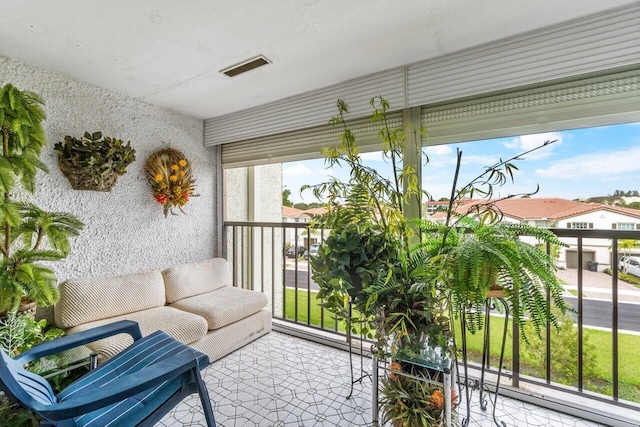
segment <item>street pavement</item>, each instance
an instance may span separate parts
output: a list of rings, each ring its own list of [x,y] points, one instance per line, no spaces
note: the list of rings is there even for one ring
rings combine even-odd
[[[583,325],[607,328],[612,328],[612,315],[613,311],[612,296],[612,277],[602,272],[583,271]],[[619,279],[618,284],[619,305],[618,328],[622,330],[640,332],[640,289]],[[577,269],[567,269],[559,270],[557,274],[565,288],[564,299],[576,309],[578,308],[578,297],[568,291],[573,289],[577,294]],[[309,288],[313,291],[318,291],[318,285],[309,278],[308,265],[307,261],[299,260],[297,264],[297,288],[304,291]],[[287,259],[287,267],[285,281],[288,288],[296,288],[296,279],[295,264],[292,259]]]
[[[595,272],[583,270],[583,289],[582,287],[583,298],[590,299],[598,299],[612,301],[612,276],[601,272]],[[576,297],[578,286],[578,274],[576,269],[566,269],[562,270],[558,270],[557,275],[565,289],[565,296],[569,298]],[[640,290],[633,285],[618,279],[618,296],[619,302],[640,304]],[[307,285],[308,267],[308,263],[305,259],[297,261],[298,279],[298,287],[306,289]],[[287,259],[287,287],[295,287],[295,273],[296,265],[293,259]],[[317,284],[311,280],[311,290],[318,290]],[[574,290],[574,294],[571,293],[570,290]]]

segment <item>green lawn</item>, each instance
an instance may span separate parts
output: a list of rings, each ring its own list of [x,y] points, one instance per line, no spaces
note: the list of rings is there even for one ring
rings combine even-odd
[[[324,309],[324,319],[322,316],[322,309],[319,302],[316,297],[318,293],[314,292],[309,293],[305,290],[298,290],[298,294],[297,298],[298,304],[296,318],[295,295],[295,289],[286,289],[286,319],[291,320],[296,320],[300,323],[316,326],[322,326],[326,329],[335,330],[335,317]],[[344,321],[338,321],[338,330],[345,332],[346,328]],[[309,317],[308,314],[309,301],[311,302],[310,321],[308,322]]]
[[[620,398],[640,403],[640,359],[637,354],[637,350],[640,346],[640,336],[619,333],[618,337],[619,343],[618,360],[619,372],[619,394]],[[584,328],[585,333],[588,337],[589,342],[593,344],[596,361],[595,373],[590,384],[584,385],[588,390],[612,396],[612,369],[613,364],[612,357],[612,333],[607,331]],[[499,348],[503,325],[501,319],[496,317],[491,323],[490,331],[491,339],[490,346],[492,357],[492,365],[497,367],[498,363]],[[481,358],[482,346],[482,331],[468,336],[467,342],[471,359],[479,362]],[[504,368],[508,370],[512,370],[512,361],[511,354],[512,344],[511,323],[510,321],[506,345]],[[520,372],[530,375],[534,371],[521,359]],[[577,386],[577,373],[575,383],[571,385]],[[459,330],[456,337],[460,337]]]
[[[619,333],[619,392],[620,398],[640,403],[640,359],[637,355],[637,350],[640,346],[640,336]],[[585,334],[589,335],[589,342],[595,346],[594,350],[596,361],[595,377],[586,388],[603,394],[611,395],[612,361],[612,343],[611,332],[599,330],[585,329]],[[321,309],[320,304],[316,297],[317,293],[299,290],[297,298],[298,302],[298,309],[297,322],[317,326],[321,325]],[[503,325],[502,318],[496,317],[491,320],[490,328],[491,334],[490,348],[492,356],[492,365],[497,366]],[[475,334],[468,334],[467,341],[471,360],[479,361],[482,349],[482,331]],[[286,319],[295,320],[295,289],[286,289]],[[509,322],[508,334],[506,344],[504,368],[512,371],[511,351],[512,347],[511,322]],[[335,326],[335,318],[325,310],[324,315],[324,328],[333,330]],[[533,371],[521,360],[520,372],[529,374]],[[345,321],[338,321],[338,330],[346,332]],[[307,308],[311,302],[310,319],[308,323]],[[460,336],[459,326],[457,331],[458,341]]]

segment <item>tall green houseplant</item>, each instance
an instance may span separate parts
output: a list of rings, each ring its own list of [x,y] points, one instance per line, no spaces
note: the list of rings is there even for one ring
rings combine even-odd
[[[345,315],[345,293],[353,300],[357,300],[361,291],[376,282],[380,271],[394,269],[400,253],[405,253],[411,234],[403,215],[404,202],[411,197],[421,198],[416,180],[407,179],[410,184],[404,195],[402,191],[402,180],[415,175],[415,171],[410,166],[403,166],[401,159],[404,148],[402,128],[390,129],[386,124],[386,111],[389,107],[388,102],[379,96],[370,100],[374,112],[371,120],[383,122],[385,128],[380,134],[384,147],[384,155],[393,163],[394,179],[390,181],[362,163],[354,135],[345,123],[344,114],[349,110],[343,101],[338,100],[338,115],[331,120],[333,124],[342,127],[343,131],[340,135],[341,145],[322,149],[327,167],[346,165],[350,171],[350,179],[346,182],[334,179],[315,186],[304,186],[303,190],[310,189],[318,199],[326,203],[327,214],[314,217],[314,226],[330,230],[329,236],[319,249],[319,256],[311,258],[314,282],[322,284],[318,297],[325,300],[325,307],[331,311]]]
[[[543,251],[520,240],[520,236],[532,236],[542,243],[563,245],[550,231],[521,224],[500,223],[501,213],[495,208],[494,189],[513,179],[515,161],[547,144],[487,167],[475,178],[465,185],[458,185],[457,179],[463,155],[459,153],[449,204],[442,223],[426,220],[408,221],[404,215],[404,207],[410,199],[426,193],[419,188],[416,171],[409,165],[403,164],[406,132],[402,127],[390,128],[387,120],[388,102],[380,97],[370,100],[374,111],[370,120],[383,124],[379,136],[382,143],[382,156],[390,162],[392,177],[388,179],[362,163],[354,135],[345,124],[343,115],[348,109],[342,101],[338,101],[339,115],[331,121],[343,127],[340,146],[323,149],[327,165],[346,165],[351,172],[347,183],[336,179],[311,187],[316,196],[327,203],[328,213],[314,219],[316,225],[331,230],[316,259],[312,259],[314,279],[320,286],[319,296],[330,310],[338,311],[353,283],[353,275],[337,272],[336,267],[343,270],[366,256],[371,268],[356,270],[368,286],[363,286],[356,300],[359,311],[374,317],[383,314],[387,321],[380,333],[397,338],[409,334],[403,342],[415,344],[424,330],[416,326],[424,320],[425,330],[434,322],[427,310],[443,312],[442,297],[454,311],[471,308],[472,313],[486,299],[489,291],[498,286],[503,289],[522,328],[527,318],[532,318],[537,333],[548,321],[557,326],[557,319],[545,300],[547,292],[562,314],[568,309],[562,298],[562,289],[557,280],[552,259]],[[366,253],[363,243],[372,238],[386,239],[388,257],[377,259]],[[457,209],[466,199],[476,197],[473,208],[463,212]],[[358,244],[338,246],[334,243],[346,241],[345,232],[361,235],[347,239]],[[345,247],[353,249],[349,257],[344,253]],[[523,196],[517,193],[500,199]],[[479,316],[471,316],[471,321],[477,321]]]
[[[495,208],[494,189],[513,179],[514,162],[526,153],[487,167],[468,184],[459,187],[457,180],[463,154],[459,151],[449,204],[442,222],[406,219],[404,208],[413,197],[419,200],[424,191],[420,189],[415,168],[404,163],[406,131],[401,127],[391,128],[387,120],[388,102],[378,97],[371,99],[373,122],[381,123],[382,156],[390,163],[392,176],[388,179],[361,161],[354,135],[345,124],[342,114],[348,110],[343,102],[338,102],[339,114],[331,122],[343,126],[340,146],[323,150],[327,165],[347,165],[350,174],[347,182],[336,179],[310,187],[317,198],[326,202],[328,213],[313,220],[319,228],[330,230],[316,257],[312,257],[313,278],[319,285],[318,297],[329,311],[345,316],[346,301],[354,301],[357,311],[374,330],[379,356],[395,361],[401,370],[402,363],[413,358],[445,358],[455,353],[454,317],[466,314],[466,326],[472,332],[482,327],[482,308],[493,287],[500,287],[511,306],[526,340],[527,330],[523,329],[528,317],[537,335],[548,322],[558,327],[557,315],[551,309],[555,304],[562,315],[568,308],[564,302],[552,259],[542,250],[521,240],[520,236],[532,236],[542,243],[562,245],[551,232],[526,225],[502,223],[500,211]],[[442,392],[417,386],[414,379],[398,381],[390,377],[382,382],[384,420],[410,425],[437,425],[439,408],[431,402],[441,401]],[[431,407],[435,411],[405,411],[408,394],[420,408]],[[465,198],[479,197],[472,209],[461,209]],[[551,305],[545,300],[548,293]]]
[[[43,98],[33,92],[22,91],[9,83],[0,88],[0,126],[2,141],[2,155],[0,159],[0,252],[2,256],[0,263],[0,312],[16,312],[22,303],[34,302],[42,306],[53,305],[59,298],[56,277],[52,269],[41,263],[56,261],[65,258],[70,252],[69,238],[78,235],[84,224],[69,213],[44,211],[33,204],[14,200],[13,196],[20,185],[27,193],[35,193],[37,171],[48,172],[46,165],[39,159],[46,142],[42,123],[45,118]]]

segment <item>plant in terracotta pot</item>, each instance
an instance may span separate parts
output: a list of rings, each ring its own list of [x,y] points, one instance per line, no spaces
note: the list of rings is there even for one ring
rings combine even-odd
[[[45,118],[42,99],[35,93],[20,90],[8,83],[0,89],[0,126],[2,142],[2,153],[0,163],[0,313],[17,312],[24,303],[33,310],[33,302],[45,306],[54,304],[58,299],[57,280],[53,271],[42,262],[57,261],[66,257],[70,251],[69,239],[79,233],[84,224],[69,213],[45,211],[30,203],[20,202],[13,199],[14,193],[19,193],[18,187],[31,194],[35,191],[35,180],[38,170],[47,172],[47,168],[39,158],[42,149],[46,144],[42,122]]]
[[[135,149],[130,146],[130,141],[125,144],[121,140],[110,137],[103,137],[101,132],[86,133],[80,139],[70,136],[65,136],[64,140],[55,144],[54,148],[58,154],[60,169],[71,184],[73,189],[79,190],[110,191],[117,181],[118,177],[124,174],[128,165],[135,160]]]

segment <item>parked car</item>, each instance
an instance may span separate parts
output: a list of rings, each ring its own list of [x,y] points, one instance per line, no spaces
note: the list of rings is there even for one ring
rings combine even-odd
[[[320,245],[317,243],[313,243],[315,244],[310,245],[309,250],[305,251],[304,256],[305,259],[309,259],[309,256],[316,256],[318,255],[319,247]]]
[[[618,264],[618,268],[621,272],[635,276],[640,278],[640,257],[632,256],[623,256],[620,260]]]
[[[294,246],[287,248],[285,252],[286,256],[286,257],[291,258],[300,257],[305,253],[306,249],[305,247],[301,246],[297,246],[295,247]]]

